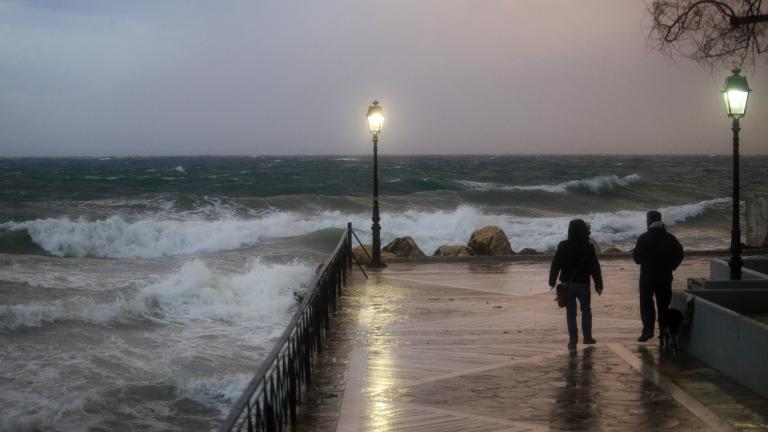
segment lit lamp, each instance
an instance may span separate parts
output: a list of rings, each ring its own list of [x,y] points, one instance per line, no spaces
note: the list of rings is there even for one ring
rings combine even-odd
[[[368,110],[367,115],[370,131],[373,136],[373,215],[372,219],[373,223],[371,227],[372,231],[372,259],[371,266],[383,267],[384,265],[381,261],[381,245],[380,234],[381,228],[379,224],[380,218],[379,214],[378,191],[378,178],[377,155],[378,135],[381,131],[384,120],[383,109],[378,105],[378,101],[374,101]]]
[[[733,179],[732,228],[730,249],[731,257],[729,264],[730,270],[730,279],[735,280],[740,280],[742,275],[742,268],[743,262],[741,256],[740,226],[739,167],[739,133],[740,129],[739,120],[745,116],[749,94],[751,90],[748,85],[746,78],[740,75],[740,68],[732,69],[733,74],[726,79],[723,91],[724,100],[728,117],[732,118],[733,144]]]

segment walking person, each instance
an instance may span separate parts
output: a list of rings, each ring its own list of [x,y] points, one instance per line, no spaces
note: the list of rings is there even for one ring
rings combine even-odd
[[[578,341],[578,328],[576,318],[576,304],[577,298],[581,311],[581,316],[583,339],[583,344],[595,344],[596,340],[592,336],[591,294],[590,289],[590,276],[594,279],[596,292],[600,295],[603,289],[603,284],[600,265],[594,247],[589,241],[590,229],[586,222],[580,219],[574,219],[569,223],[567,240],[560,242],[550,268],[549,286],[554,287],[558,279],[566,285],[566,314],[569,337],[568,348],[575,348]]]
[[[668,330],[668,312],[671,299],[671,288],[673,277],[673,272],[681,263],[684,257],[683,248],[675,236],[667,231],[662,221],[662,214],[657,211],[648,211],[646,219],[648,229],[637,240],[633,253],[633,260],[641,266],[639,286],[640,300],[640,311],[643,327],[639,342],[644,342],[654,337],[655,313],[653,301],[655,295],[660,332],[658,337],[662,340],[664,332]]]

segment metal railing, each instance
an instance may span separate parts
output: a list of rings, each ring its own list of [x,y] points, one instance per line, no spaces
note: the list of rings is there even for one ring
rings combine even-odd
[[[235,404],[219,431],[282,431],[290,424],[296,424],[297,408],[304,385],[311,382],[311,378],[314,356],[322,350],[322,341],[329,327],[331,315],[336,309],[337,301],[352,263],[352,229],[350,223],[331,255],[319,269],[310,290],[304,297],[298,309],[273,349]]]

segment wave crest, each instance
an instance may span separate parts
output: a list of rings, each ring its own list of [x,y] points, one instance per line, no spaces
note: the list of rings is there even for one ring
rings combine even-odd
[[[506,185],[502,185],[494,183],[488,183],[463,180],[457,182],[469,189],[481,191],[500,190],[531,191],[542,191],[552,193],[567,193],[569,189],[585,189],[595,194],[605,191],[613,189],[620,186],[624,187],[641,180],[640,176],[636,174],[620,177],[613,175],[598,176],[585,179],[574,180],[552,185],[534,185],[530,186]]]
[[[532,248],[539,251],[554,250],[559,242],[565,239],[568,225],[571,219],[578,217],[592,224],[592,237],[601,245],[617,245],[634,239],[646,230],[645,211],[625,211],[595,213],[554,217],[522,217],[499,214],[490,214],[473,207],[462,206],[453,211],[422,212],[416,211],[407,211],[400,214],[383,214],[382,219],[382,240],[384,244],[396,236],[411,235],[424,252],[429,254],[442,244],[466,244],[473,231],[487,225],[496,225],[506,232],[514,250]],[[661,208],[665,223],[670,226],[699,216],[711,208],[731,202],[726,197],[684,205]],[[362,217],[350,219],[364,242],[370,242],[370,232],[363,231],[367,220]]]
[[[34,241],[48,252],[60,256],[87,256],[117,258],[147,258],[232,250],[256,244],[267,239],[304,236],[326,229],[339,229],[342,222],[351,222],[360,235],[370,240],[370,215],[366,213],[349,214],[334,211],[305,215],[288,212],[276,212],[261,218],[247,220],[191,221],[168,221],[146,220],[129,223],[116,216],[105,220],[92,222],[51,219],[1,225],[7,229],[26,229]],[[504,229],[511,241],[514,249],[533,248],[541,251],[554,249],[567,230],[567,223],[574,217],[580,217],[592,224],[593,237],[602,244],[616,245],[642,233],[645,229],[645,211],[619,211],[555,217],[525,217],[488,213],[480,208],[463,205],[451,210],[426,211],[408,210],[403,212],[382,214],[382,241],[386,242],[397,236],[409,235],[415,238],[425,253],[430,253],[443,243],[464,244],[475,229],[487,225],[496,225]],[[667,224],[672,225],[698,216],[710,208],[729,203],[728,199],[722,198],[660,209]]]
[[[176,272],[169,275],[159,282],[140,289],[132,295],[124,295],[106,303],[97,303],[91,299],[83,297],[46,303],[42,303],[0,306],[0,329],[11,330],[22,327],[39,327],[48,323],[71,320],[100,324],[126,321],[131,319],[192,320],[206,319],[236,322],[243,325],[263,325],[280,321],[295,303],[294,292],[305,289],[313,274],[313,267],[307,263],[295,262],[288,264],[266,264],[256,259],[246,273],[233,275],[215,273],[203,260],[193,260],[186,263]]]
[[[298,235],[328,227],[340,216],[330,211],[324,218],[308,220],[306,216],[289,212],[276,212],[256,219],[192,220],[183,221],[147,219],[129,222],[116,215],[100,221],[71,220],[64,218],[38,220],[0,224],[0,229],[15,231],[26,231],[34,243],[52,255],[74,257],[125,258],[149,258],[231,250],[258,243],[265,239]]]

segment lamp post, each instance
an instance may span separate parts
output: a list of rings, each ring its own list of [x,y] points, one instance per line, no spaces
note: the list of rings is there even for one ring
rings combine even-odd
[[[731,242],[730,246],[731,258],[729,262],[731,280],[740,280],[742,276],[742,266],[740,232],[740,201],[739,194],[740,190],[739,159],[739,133],[740,129],[739,120],[745,116],[748,97],[751,90],[748,85],[746,78],[740,75],[740,68],[734,68],[731,75],[726,80],[722,91],[728,117],[732,118],[733,144],[733,184],[732,223]]]
[[[374,100],[367,113],[369,128],[373,136],[373,196],[372,237],[372,260],[371,265],[375,267],[383,267],[384,265],[381,261],[381,245],[380,234],[381,228],[379,224],[380,218],[379,214],[378,191],[378,177],[377,154],[378,136],[381,131],[384,119],[383,113],[383,109],[378,105],[378,101]]]

